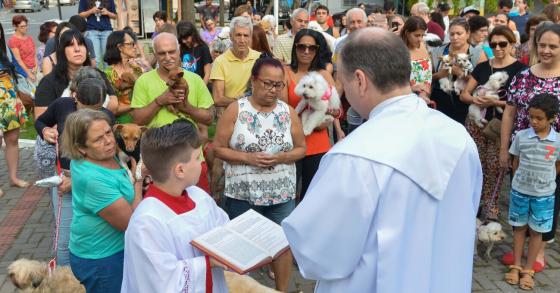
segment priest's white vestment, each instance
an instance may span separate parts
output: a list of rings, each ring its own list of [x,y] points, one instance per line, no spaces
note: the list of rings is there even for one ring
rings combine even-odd
[[[482,184],[482,171],[476,146],[464,127],[437,111],[429,108],[415,94],[391,98],[381,103],[370,112],[369,120],[332,148],[323,158],[303,201],[282,224],[301,273],[305,278],[317,280],[316,292],[450,293],[471,292],[471,285],[476,219]]]
[[[193,239],[209,231],[215,227],[223,225],[229,221],[227,214],[217,206],[214,200],[200,188],[194,186],[186,189],[188,195],[195,203],[195,208],[182,214],[177,214],[161,201],[153,197],[144,198],[134,212],[132,216],[125,234],[125,255],[123,279],[121,292],[125,293],[186,292],[195,292],[206,293],[206,273],[207,265],[204,254],[190,244]],[[222,268],[213,268],[212,273],[212,292],[228,292]]]

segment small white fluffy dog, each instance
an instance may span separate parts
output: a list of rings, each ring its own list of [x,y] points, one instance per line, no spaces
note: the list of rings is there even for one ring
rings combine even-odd
[[[440,79],[439,82],[441,90],[449,94],[453,91],[453,84],[451,80],[452,78],[452,72],[453,58],[449,55],[444,55],[440,57],[440,59],[442,63],[442,69],[444,69],[448,71],[448,76]]]
[[[298,113],[302,113],[301,115],[304,135],[308,135],[312,133],[315,128],[324,122],[331,122],[335,119],[332,116],[327,114],[328,109],[340,109],[340,98],[335,88],[329,85],[322,75],[316,72],[311,72],[301,78],[295,89],[295,93],[302,98],[295,110]]]
[[[503,232],[501,224],[497,222],[490,222],[483,226],[478,218],[477,220],[477,240],[487,244],[486,253],[486,259],[490,259],[490,255],[494,245],[494,243],[502,241],[505,239],[505,233]],[[476,246],[475,244],[475,253],[477,256]]]
[[[69,266],[60,266],[55,269],[49,277],[47,263],[33,260],[24,259],[20,259],[13,262],[8,268],[8,275],[12,283],[23,292],[44,293],[86,293],[85,289],[74,276]]]
[[[483,85],[478,87],[475,91],[473,96],[484,96],[496,99],[497,100],[499,99],[498,90],[505,84],[509,77],[506,72],[495,72],[490,76],[488,81]],[[468,117],[478,126],[482,129],[487,122],[484,116],[485,110],[481,109],[478,105],[472,103],[469,107]],[[496,111],[502,113],[503,111],[501,107],[496,107]]]
[[[460,53],[455,56],[455,60],[454,64],[458,65],[463,71],[463,76],[465,77],[469,75],[473,70],[474,68],[472,64],[469,59],[469,55],[464,53]],[[461,91],[465,88],[466,84],[466,80],[463,78],[457,78],[454,82],[453,84],[454,90],[457,95],[459,95]]]
[[[254,279],[246,275],[240,275],[234,272],[224,271],[224,274],[228,289],[229,293],[275,293],[280,292],[276,290],[263,285]]]

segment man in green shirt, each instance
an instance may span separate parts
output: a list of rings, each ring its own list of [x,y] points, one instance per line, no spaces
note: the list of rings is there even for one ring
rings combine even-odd
[[[170,124],[180,117],[185,118],[200,126],[206,126],[211,124],[213,119],[214,101],[205,83],[197,74],[184,70],[183,78],[187,81],[188,87],[187,91],[181,90],[170,90],[166,83],[169,79],[169,72],[180,68],[180,52],[178,40],[172,33],[159,33],[154,40],[154,53],[158,63],[158,68],[148,72],[139,77],[134,86],[131,104],[131,114],[135,123],[153,128]],[[202,169],[198,186],[209,193],[210,191],[207,175],[207,166],[202,157]],[[176,115],[167,109],[171,103],[180,111]]]
[[[182,90],[170,90],[166,84],[169,79],[169,71],[179,68],[179,47],[178,42],[175,36],[169,33],[160,33],[154,40],[154,53],[159,65],[158,68],[146,73],[139,77],[135,84],[131,104],[132,112],[131,112],[134,122],[140,125],[146,125],[151,128],[158,127],[169,124],[180,117],[184,117],[198,124],[210,125],[212,121],[212,114],[214,102],[210,93],[207,87],[199,76],[195,74],[184,70],[184,79],[187,81],[188,87],[187,93]],[[167,106],[173,103],[179,110],[178,114],[169,111]],[[188,101],[184,103],[186,96]]]

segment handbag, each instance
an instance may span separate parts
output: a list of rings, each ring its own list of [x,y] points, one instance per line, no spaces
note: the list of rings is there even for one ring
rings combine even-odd
[[[484,136],[488,139],[493,140],[497,143],[499,144],[500,140],[501,128],[501,120],[497,118],[492,118],[483,129],[482,132]]]

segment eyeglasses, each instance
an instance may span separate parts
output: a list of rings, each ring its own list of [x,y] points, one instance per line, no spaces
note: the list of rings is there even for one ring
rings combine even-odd
[[[502,41],[500,42],[493,42],[489,44],[490,48],[495,49],[498,45],[501,48],[506,48],[509,44],[510,43],[506,41]]]
[[[133,46],[136,44],[133,42],[128,42],[130,43],[125,42],[120,45],[127,46]]]
[[[275,82],[268,80],[264,80],[257,76],[256,79],[262,82],[265,89],[268,90],[272,90],[273,88],[277,90],[281,90],[285,87],[285,83],[283,82]]]
[[[25,28],[29,26],[26,24],[24,25],[18,25],[17,28]]]
[[[317,45],[308,45],[299,43],[294,46],[296,46],[296,50],[303,53],[307,51],[310,53],[316,53],[319,48],[319,46]]]

